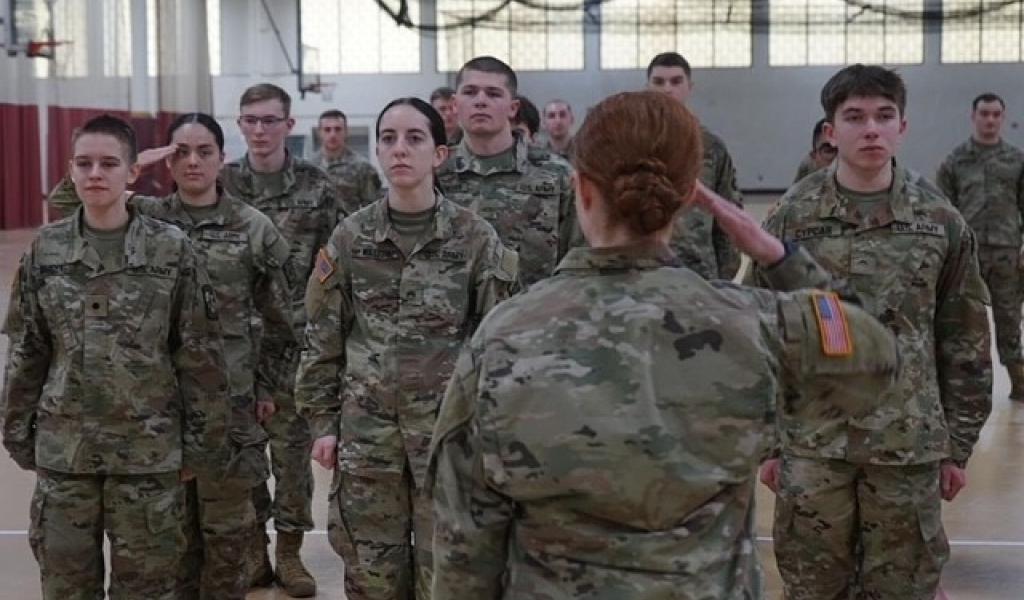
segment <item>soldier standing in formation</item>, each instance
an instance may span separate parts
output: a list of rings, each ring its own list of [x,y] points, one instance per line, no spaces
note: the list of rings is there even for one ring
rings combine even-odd
[[[336,109],[323,112],[319,117],[317,132],[321,142],[321,150],[311,158],[312,162],[326,171],[337,187],[337,195],[345,204],[344,208],[347,214],[351,214],[375,201],[380,193],[381,181],[376,169],[367,159],[348,147],[347,142],[348,131],[346,114]]]
[[[560,158],[540,148],[530,147],[524,139],[513,135],[510,121],[516,113],[517,76],[507,64],[493,57],[485,56],[472,59],[461,68],[456,77],[457,115],[464,134],[462,141],[454,148],[438,177],[448,199],[479,214],[493,226],[505,245],[518,253],[523,284],[529,285],[551,275],[558,261],[572,245],[580,241],[575,219],[573,197],[570,183],[571,167]]]
[[[862,395],[800,408],[844,414],[870,407],[896,370],[898,359],[892,334],[866,313],[826,292],[775,293],[722,282],[710,283],[681,264],[667,244],[684,198],[693,197],[700,168],[701,129],[684,105],[654,92],[613,95],[592,109],[576,139],[576,194],[580,223],[590,247],[571,249],[554,276],[494,308],[460,356],[436,425],[429,472],[436,516],[434,598],[488,600],[515,598],[618,600],[761,598],[761,582],[752,533],[754,469],[772,440],[778,387],[785,382],[824,386],[858,385]],[[797,285],[828,280],[804,253],[790,252],[747,219],[752,242],[744,248],[784,282]]]
[[[823,117],[815,125],[812,132],[812,144],[811,149],[798,166],[798,170],[793,183],[795,184],[808,175],[818,170],[823,169],[830,165],[835,158],[836,154],[836,148],[824,138],[824,126],[826,121]]]
[[[874,412],[856,419],[837,414],[825,420],[798,412],[779,415],[781,457],[766,461],[761,476],[778,493],[774,527],[775,553],[788,600],[822,600],[849,596],[909,600],[933,600],[949,547],[941,522],[940,499],[952,500],[966,483],[966,465],[990,409],[992,379],[987,310],[988,295],[978,269],[975,237],[962,217],[934,186],[893,159],[906,132],[906,90],[900,76],[882,67],[857,64],[841,70],[828,81],[821,92],[826,137],[839,151],[834,165],[805,177],[786,193],[764,225],[769,232],[806,250],[872,314],[895,333],[903,361],[902,374]],[[796,389],[791,397],[812,406],[827,399],[813,390]],[[859,393],[854,386],[834,389],[828,399]],[[762,283],[771,283],[769,274],[757,268],[753,274]]]
[[[326,173],[311,163],[290,155],[285,146],[286,137],[295,124],[290,115],[291,97],[279,87],[263,83],[248,88],[241,97],[238,123],[249,150],[243,158],[225,165],[220,178],[226,193],[249,204],[270,218],[290,246],[290,263],[294,273],[291,295],[293,326],[300,343],[305,329],[304,283],[312,271],[317,252],[325,245],[337,222],[345,216],[343,203]],[[296,411],[291,389],[274,397],[276,412],[264,425],[270,438],[271,464],[276,486],[272,502],[267,484],[254,487],[254,503],[257,516],[257,541],[249,546],[253,585],[268,586],[275,577],[267,552],[269,540],[263,528],[272,515],[278,535],[276,551],[276,579],[291,596],[308,597],[315,594],[315,581],[301,561],[300,553],[304,532],[313,529],[312,509],[313,480],[309,456],[312,441],[308,424]]]
[[[110,597],[177,600],[177,573],[184,549],[182,532],[185,480],[218,476],[227,467],[222,450],[230,403],[215,295],[187,238],[180,230],[125,205],[124,191],[137,175],[135,133],[120,119],[104,115],[88,121],[72,138],[71,179],[83,204],[73,216],[43,227],[21,261],[3,331],[11,338],[2,403],[3,444],[19,467],[37,472],[29,539],[39,565],[44,600],[104,598],[103,534],[111,541]]]
[[[231,413],[223,459],[226,471],[200,475],[187,485],[185,518],[188,546],[181,570],[181,599],[244,600],[249,582],[243,549],[249,545],[256,520],[250,491],[269,477],[265,448],[268,436],[258,422],[271,418],[274,410],[273,396],[289,392],[293,382],[289,377],[297,346],[291,323],[289,248],[268,217],[243,202],[223,194],[216,181],[224,160],[224,134],[217,121],[205,113],[188,113],[177,118],[168,129],[168,146],[149,151],[138,161],[141,168],[165,160],[174,179],[176,191],[165,199],[132,195],[129,205],[139,213],[175,225],[187,234],[215,291],[231,394]],[[82,205],[73,185],[66,179],[49,198],[50,205],[68,215]],[[258,344],[251,324],[258,319],[263,333]]]
[[[329,498],[329,541],[345,562],[345,592],[350,600],[428,599],[431,581],[433,524],[430,500],[423,488],[432,431],[440,400],[460,346],[490,309],[517,289],[517,256],[505,248],[491,226],[480,217],[446,199],[434,186],[434,171],[446,160],[448,151],[442,119],[430,105],[416,98],[402,98],[387,104],[377,121],[377,157],[390,186],[385,197],[340,223],[320,255],[307,287],[307,342],[297,380],[296,397],[302,413],[309,419],[315,440],[312,456],[327,469],[336,469]]]
[[[515,115],[512,119],[512,130],[530,145],[536,144],[536,137],[540,129],[541,119],[540,114],[533,102],[523,95],[517,95],[516,98],[518,105]]]
[[[430,103],[441,116],[444,123],[447,140],[450,147],[457,145],[461,140],[462,136],[462,132],[456,112],[455,90],[445,85],[434,90],[430,96]]]
[[[564,100],[556,99],[547,102],[542,116],[543,128],[548,136],[544,148],[570,161],[573,148],[572,128],[574,123],[574,116],[571,105]]]
[[[671,245],[685,265],[707,279],[732,279],[740,268],[741,256],[709,213],[701,211],[681,211]],[[737,186],[735,169],[730,155],[723,141],[701,125],[703,163],[700,178],[705,185],[720,196],[742,207],[742,197]],[[667,94],[685,105],[692,92],[693,86],[691,67],[685,58],[674,52],[665,52],[654,57],[647,67],[647,89]]]
[[[938,186],[963,215],[977,237],[979,266],[991,297],[999,361],[1007,368],[1011,383],[1010,400],[1024,401],[1024,360],[1021,348],[1021,315],[1022,293],[1021,254],[1024,205],[1024,152],[1000,138],[1006,108],[1003,99],[988,92],[973,99],[971,116],[974,132],[971,138],[953,150],[939,168],[936,178]]]

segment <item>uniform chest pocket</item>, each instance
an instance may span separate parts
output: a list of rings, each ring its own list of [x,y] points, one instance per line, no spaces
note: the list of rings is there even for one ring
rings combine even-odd
[[[70,277],[48,277],[37,293],[38,302],[55,341],[64,349],[70,351],[76,349],[81,342],[84,286]]]
[[[414,262],[403,286],[410,285],[420,288],[418,311],[421,313],[419,321],[426,327],[436,330],[445,330],[448,335],[453,335],[466,321],[470,299],[471,262],[464,250],[442,250],[438,252],[421,253]]]
[[[129,366],[138,365],[148,365],[167,355],[166,348],[169,331],[171,297],[175,279],[134,276],[129,278],[120,294],[113,295],[108,301],[109,318],[117,330],[112,356],[114,362]]]

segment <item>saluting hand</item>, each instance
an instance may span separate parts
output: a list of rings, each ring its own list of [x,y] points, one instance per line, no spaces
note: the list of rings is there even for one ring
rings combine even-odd
[[[695,192],[691,200],[692,204],[709,213],[714,217],[717,224],[729,237],[735,246],[757,263],[763,265],[771,265],[781,260],[785,255],[785,247],[780,240],[764,230],[756,220],[741,208],[721,197],[698,180]]]
[[[177,151],[177,144],[171,144],[166,146],[148,149],[138,152],[137,163],[140,168],[144,168],[158,163],[171,156]]]

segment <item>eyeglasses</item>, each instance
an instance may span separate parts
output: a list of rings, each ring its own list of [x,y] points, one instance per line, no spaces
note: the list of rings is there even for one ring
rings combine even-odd
[[[833,155],[837,153],[837,148],[831,144],[827,143],[822,143],[816,148],[816,152],[821,154],[828,155]]]
[[[246,115],[239,117],[238,122],[241,126],[251,129],[255,129],[261,123],[265,129],[271,128],[289,119],[275,116],[264,116],[260,117],[249,115]]]

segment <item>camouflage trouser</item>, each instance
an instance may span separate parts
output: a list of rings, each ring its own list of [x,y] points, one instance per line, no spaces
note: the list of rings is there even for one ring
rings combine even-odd
[[[187,489],[185,517],[185,532],[187,540],[187,550],[180,566],[181,600],[244,600],[249,583],[246,571],[245,550],[253,541],[252,536],[256,521],[251,498],[251,483],[237,479],[215,479],[199,477],[188,484]]]
[[[1019,266],[1020,252],[1019,248],[981,245],[977,248],[981,274],[987,285],[991,297],[998,355],[1001,363],[1005,365],[1022,361],[1021,336],[1022,312],[1021,274]]]
[[[415,486],[408,465],[403,472],[387,470],[374,471],[362,469],[357,473],[336,470],[329,497],[328,532],[330,545],[343,559],[345,566],[345,592],[349,600],[429,600],[432,574],[432,550],[433,531],[432,502]]]
[[[846,600],[851,597],[867,600],[933,600],[939,583],[941,570],[949,555],[949,546],[940,520],[939,463],[904,466],[857,465],[840,460],[812,459],[784,454],[775,514],[775,553],[787,600]]]
[[[273,516],[276,531],[292,533],[306,532],[313,529],[312,509],[313,479],[310,455],[312,444],[311,434],[307,421],[297,413],[293,398],[289,397],[286,401],[277,401],[277,411],[264,426],[270,438],[271,469],[276,484],[272,501],[268,484],[263,483],[254,487],[252,496],[258,527],[262,527]]]
[[[145,475],[76,475],[38,469],[36,486],[31,507],[30,543],[40,567],[43,600],[103,600],[104,578],[103,533],[107,534],[111,545],[109,596],[111,600],[175,600],[178,594],[174,574],[184,550],[184,538],[181,525],[184,488],[177,472]]]

